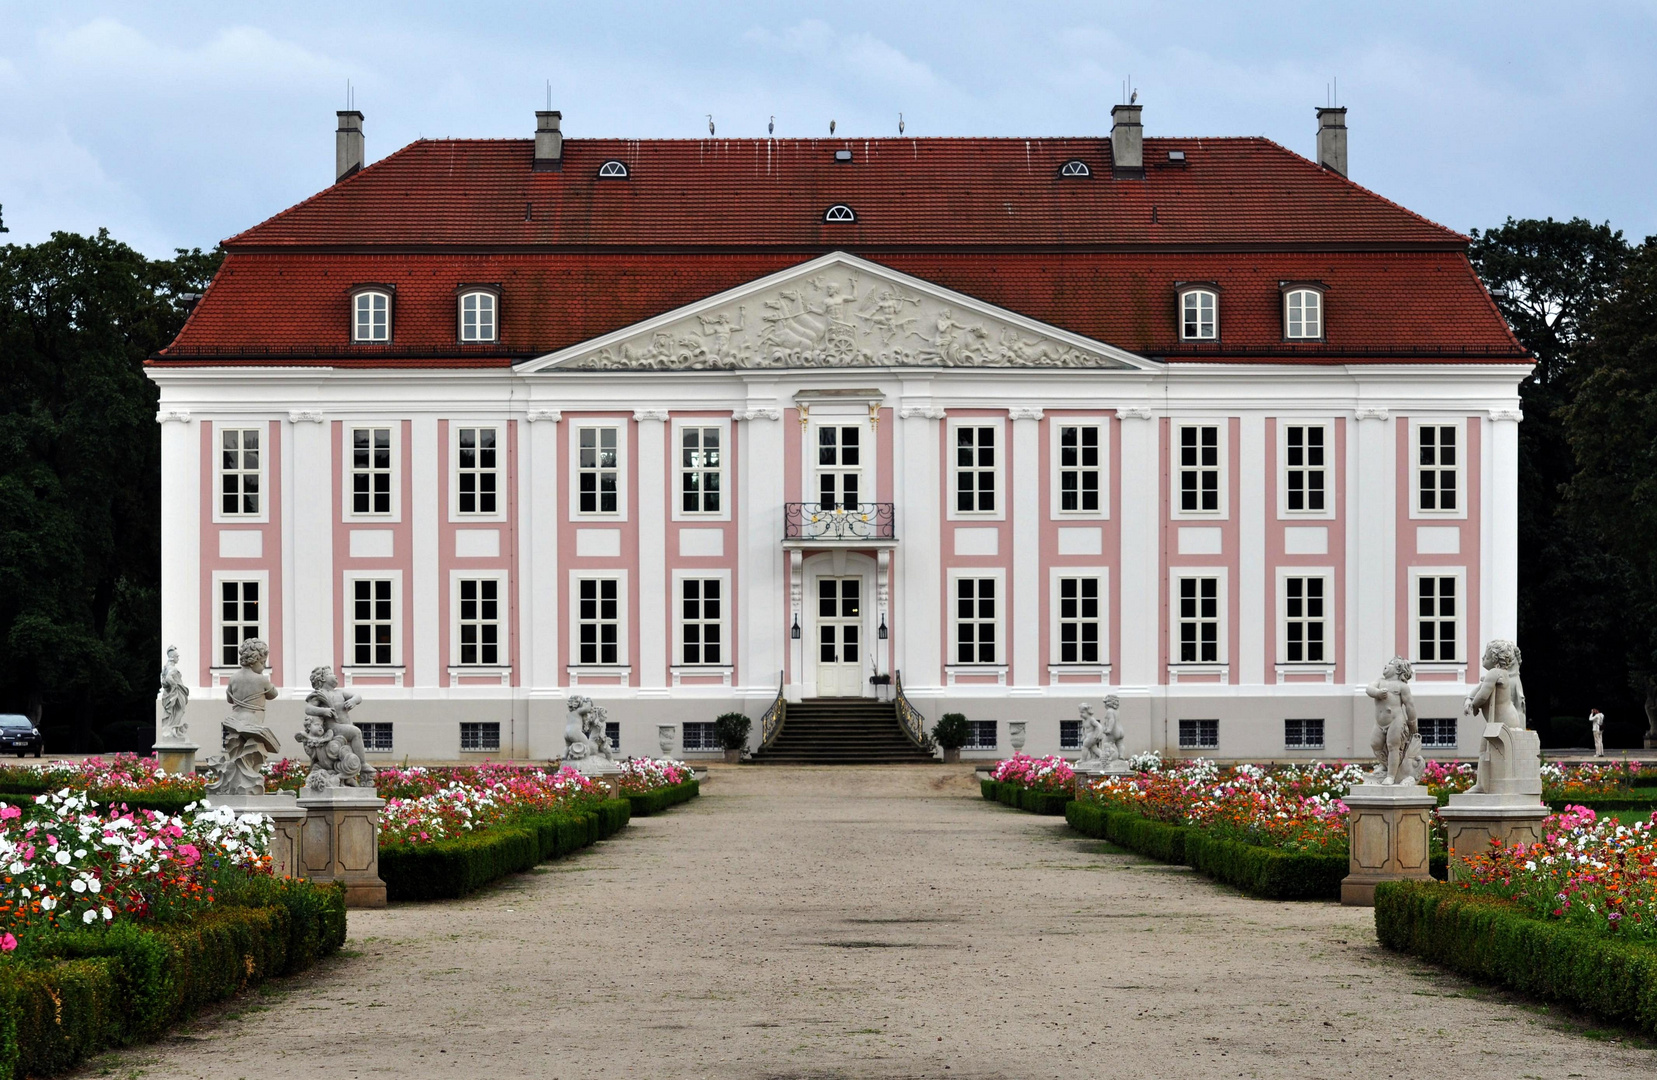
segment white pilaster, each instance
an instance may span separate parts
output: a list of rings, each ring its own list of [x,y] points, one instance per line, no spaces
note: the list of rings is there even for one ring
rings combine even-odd
[[[280,528],[280,556],[282,591],[281,624],[271,631],[279,640],[283,664],[281,670],[271,674],[280,686],[299,687],[302,676],[296,655],[297,592],[295,587],[294,520],[295,491],[294,444],[295,426],[302,421],[302,414],[290,413],[287,424],[281,428],[280,438],[276,445],[277,454],[267,465],[281,475]]]
[[[448,486],[437,476],[438,419],[434,416],[421,416],[411,421],[410,473],[412,485],[411,543],[413,580],[405,587],[410,598],[414,643],[414,665],[404,685],[435,686],[440,684],[440,635],[448,631],[439,622],[439,590],[448,587],[440,578],[438,543],[440,505]]]
[[[1041,605],[1040,420],[1043,411],[1038,408],[1013,408],[1008,411],[1012,426],[1010,476],[1012,527],[1012,567],[1011,686],[1034,689],[1039,685]]]
[[[942,564],[939,423],[947,413],[931,403],[929,385],[923,382],[912,388],[907,382],[894,435],[895,481],[901,495],[894,505],[899,567],[894,609],[898,621],[893,666],[903,674],[905,690],[941,687],[945,628],[941,623]]]
[[[639,687],[644,688],[665,688],[668,684],[667,673],[670,633],[670,609],[666,575],[666,478],[670,472],[666,457],[666,409],[638,409],[633,412],[638,426],[638,567],[637,608],[639,615]]]
[[[292,572],[288,575],[294,599],[291,616],[293,639],[289,652],[294,666],[290,686],[305,686],[307,674],[313,667],[334,662],[335,625],[332,599],[334,590],[333,528],[341,513],[334,486],[336,474],[332,458],[333,424],[324,419],[320,412],[290,412],[292,474],[306,481],[290,485],[286,513],[292,524]]]
[[[522,652],[528,667],[523,684],[539,690],[554,690],[562,685],[562,668],[558,661],[560,577],[558,559],[559,493],[557,458],[561,411],[546,409],[531,409],[527,411],[526,445],[522,458],[525,465],[521,479],[520,516],[528,525],[521,585],[521,624],[526,635]]]
[[[1240,420],[1238,524],[1239,609],[1238,638],[1239,683],[1255,685],[1266,682],[1267,636],[1265,630],[1268,605],[1276,597],[1269,597],[1265,566],[1266,495],[1265,476],[1265,419],[1258,413],[1245,413]]]
[[[1522,415],[1518,408],[1491,409],[1487,426],[1488,446],[1484,470],[1486,497],[1481,534],[1484,563],[1489,569],[1489,580],[1482,591],[1489,600],[1483,624],[1488,628],[1484,639],[1498,637],[1513,640],[1517,638],[1518,514],[1519,423]],[[1469,650],[1482,647],[1482,643],[1469,643]]]
[[[1394,609],[1397,581],[1394,535],[1398,513],[1396,498],[1396,429],[1385,408],[1368,407],[1356,409],[1355,453],[1349,465],[1348,520],[1352,560],[1348,568],[1351,639],[1349,674],[1351,682],[1368,682],[1396,652],[1396,619]]]
[[[161,646],[177,645],[180,656],[180,671],[192,687],[200,680],[203,644],[200,640],[200,577],[202,484],[201,430],[188,411],[163,407],[156,419],[161,425],[161,527],[162,533],[161,600]]]
[[[1161,542],[1163,528],[1160,489],[1159,422],[1150,407],[1120,409],[1121,453],[1114,463],[1120,494],[1121,557],[1117,575],[1121,617],[1120,633],[1116,635],[1119,664],[1118,684],[1128,686],[1154,686],[1159,682],[1157,671],[1160,638],[1166,631],[1161,618],[1159,584],[1163,577]]]
[[[746,408],[735,415],[740,424],[738,439],[738,487],[740,491],[736,543],[738,550],[740,615],[737,681],[757,698],[774,692],[779,672],[784,668],[789,641],[785,624],[784,552],[779,542],[783,532],[784,474],[784,424],[773,381],[749,383]]]

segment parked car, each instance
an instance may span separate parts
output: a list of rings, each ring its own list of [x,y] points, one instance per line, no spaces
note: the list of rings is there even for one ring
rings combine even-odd
[[[0,752],[15,752],[21,759],[31,748],[35,757],[40,758],[43,752],[43,737],[40,732],[26,716],[13,714],[0,714]]]

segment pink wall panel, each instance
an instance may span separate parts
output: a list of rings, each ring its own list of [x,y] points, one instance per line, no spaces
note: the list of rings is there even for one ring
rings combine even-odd
[[[571,629],[578,600],[569,584],[571,571],[627,570],[626,604],[628,609],[627,662],[633,669],[630,685],[638,686],[639,624],[638,522],[640,517],[638,424],[634,422],[631,411],[596,411],[579,413],[565,412],[560,427],[560,474],[559,539],[560,563],[556,585],[561,598],[560,625],[565,655],[564,664],[578,664],[578,642]],[[623,468],[626,478],[627,520],[575,519],[570,515],[576,485],[570,448],[574,430],[587,420],[620,420],[619,446],[625,447]],[[577,531],[582,528],[617,529],[621,532],[619,557],[584,557],[577,555]],[[567,678],[561,671],[560,680]]]
[[[1109,571],[1107,606],[1103,616],[1109,638],[1104,662],[1113,664],[1120,647],[1120,422],[1114,415],[1095,410],[1048,409],[1040,423],[1039,462],[1035,480],[1040,486],[1041,523],[1039,587],[1042,591],[1039,622],[1040,654],[1039,683],[1048,684],[1071,680],[1048,677],[1048,665],[1053,661],[1055,645],[1052,639],[1054,597],[1051,582],[1053,569],[1067,567],[1106,567]],[[1055,429],[1068,419],[1106,416],[1106,450],[1108,457],[1106,473],[1108,518],[1057,518],[1053,497],[1056,460],[1053,450]],[[1101,528],[1101,553],[1097,555],[1060,555],[1058,529],[1069,526]],[[1119,681],[1120,666],[1114,666],[1111,682]]]
[[[1175,465],[1172,440],[1175,420],[1165,416],[1159,420],[1160,498],[1162,529],[1161,562],[1157,569],[1161,601],[1162,625],[1159,629],[1159,684],[1168,682],[1167,668],[1172,658],[1172,636],[1177,613],[1169,576],[1171,569],[1226,569],[1226,608],[1221,631],[1230,684],[1242,682],[1239,651],[1240,637],[1239,509],[1240,497],[1240,417],[1225,418],[1224,479],[1227,503],[1225,518],[1175,518],[1172,487]],[[1183,527],[1217,527],[1221,534],[1221,555],[1179,555],[1179,529]],[[1187,676],[1182,681],[1212,681]]]
[[[400,571],[402,579],[400,613],[401,658],[404,669],[404,686],[437,685],[438,672],[418,671],[414,656],[413,608],[412,509],[413,503],[411,422],[390,421],[401,457],[395,469],[400,501],[397,521],[347,519],[346,454],[345,441],[351,428],[360,425],[331,421],[331,477],[333,528],[334,583],[335,671],[352,665],[352,638],[346,623],[347,606],[351,601],[345,576],[347,572]],[[391,558],[352,558],[350,551],[350,533],[355,529],[388,530],[393,533],[393,554]]]
[[[521,685],[522,670],[518,661],[521,632],[516,585],[518,550],[518,525],[516,512],[518,464],[518,432],[516,423],[508,422],[494,425],[499,433],[498,466],[500,477],[498,500],[504,519],[453,520],[455,488],[452,471],[455,467],[451,420],[438,420],[437,475],[439,484],[438,547],[439,584],[438,589],[439,666],[437,685],[452,685],[448,669],[459,661],[453,654],[454,596],[452,581],[455,571],[507,572],[501,587],[500,625],[507,632],[507,648],[502,660],[512,668],[511,685]],[[457,533],[463,529],[494,529],[500,532],[499,554],[494,557],[457,557]]]
[[[213,521],[219,490],[220,450],[216,442],[216,425],[209,421],[200,423],[201,457],[201,537],[199,565],[201,591],[199,685],[212,686],[211,668],[225,666],[220,655],[219,608],[222,599],[213,589],[213,574],[264,573],[268,582],[260,599],[262,632],[270,648],[269,669],[279,683],[285,658],[281,644],[283,580],[282,575],[282,504],[281,465],[284,453],[282,421],[234,425],[262,428],[263,498],[268,511],[266,522]],[[220,557],[220,533],[227,531],[258,531],[261,535],[261,556],[255,559]]]
[[[1326,497],[1335,514],[1332,518],[1306,517],[1279,518],[1280,488],[1283,480],[1280,427],[1295,422],[1273,417],[1266,420],[1266,473],[1265,478],[1266,520],[1265,617],[1261,630],[1267,643],[1265,681],[1270,684],[1275,678],[1275,665],[1286,661],[1280,653],[1278,570],[1289,566],[1332,567],[1333,573],[1325,608],[1326,655],[1335,665],[1334,682],[1339,685],[1348,679],[1344,666],[1346,581],[1346,521],[1341,513],[1347,488],[1346,453],[1348,430],[1345,418],[1330,420],[1331,442],[1326,454],[1326,464],[1332,483]],[[1327,527],[1327,553],[1323,555],[1290,555],[1286,553],[1286,529],[1300,526]],[[1286,673],[1285,681],[1323,681],[1322,675],[1298,676]]]
[[[736,643],[741,632],[738,599],[742,586],[738,570],[739,538],[735,524],[740,514],[738,469],[740,426],[729,411],[671,411],[665,453],[665,504],[658,509],[666,523],[666,579],[670,594],[668,599],[669,625],[661,630],[669,638],[668,667],[677,666],[682,658],[674,649],[679,597],[673,593],[676,573],[729,570],[729,594],[722,597],[726,632],[722,660],[733,668],[733,686],[743,677],[736,667]],[[723,449],[725,487],[721,495],[728,520],[689,519],[673,521],[679,490],[679,453],[674,424],[683,420],[728,421],[729,436]],[[721,531],[723,556],[682,556],[680,534],[685,529]]]
[[[1461,599],[1462,637],[1465,654],[1464,678],[1475,683],[1481,675],[1480,659],[1484,643],[1480,612],[1482,597],[1481,565],[1482,489],[1482,420],[1477,414],[1465,417],[1465,445],[1461,463],[1466,512],[1465,518],[1412,518],[1410,514],[1417,455],[1410,416],[1399,416],[1396,423],[1397,454],[1396,543],[1396,647],[1399,654],[1412,659],[1415,655],[1415,599],[1409,568],[1440,566],[1465,569],[1465,590]],[[1417,552],[1417,527],[1422,526],[1455,527],[1460,531],[1458,554],[1421,554]],[[1418,673],[1417,679],[1431,679]]]

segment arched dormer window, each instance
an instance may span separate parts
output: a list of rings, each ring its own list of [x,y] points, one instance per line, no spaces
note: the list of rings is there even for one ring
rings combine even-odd
[[[1322,340],[1324,336],[1323,288],[1319,285],[1307,284],[1283,283],[1283,318],[1284,336],[1286,340]]]
[[[845,204],[834,204],[824,212],[823,219],[824,223],[851,223],[857,220],[854,210]]]
[[[598,169],[597,178],[602,179],[626,179],[630,177],[630,172],[626,164],[618,160],[613,159],[604,162]]]
[[[1091,169],[1085,162],[1078,159],[1073,159],[1064,163],[1059,170],[1059,176],[1067,178],[1085,178],[1091,176]]]
[[[488,343],[498,340],[498,290],[492,287],[462,286],[458,293],[458,337],[462,343]]]
[[[1180,340],[1185,341],[1212,341],[1218,339],[1218,289],[1211,285],[1184,285],[1177,288],[1178,304],[1180,316]]]
[[[358,343],[384,343],[390,341],[392,326],[392,290],[385,286],[360,286],[352,292],[352,341]]]

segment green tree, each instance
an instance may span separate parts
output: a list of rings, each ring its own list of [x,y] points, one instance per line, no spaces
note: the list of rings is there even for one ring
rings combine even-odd
[[[181,250],[173,260],[152,261],[101,231],[94,238],[60,233],[38,246],[0,246],[0,709],[22,709],[37,718],[56,747],[97,748],[96,730],[113,722],[149,719],[159,650],[159,442],[156,389],[142,373],[145,358],[171,341],[218,264],[220,254]]]

